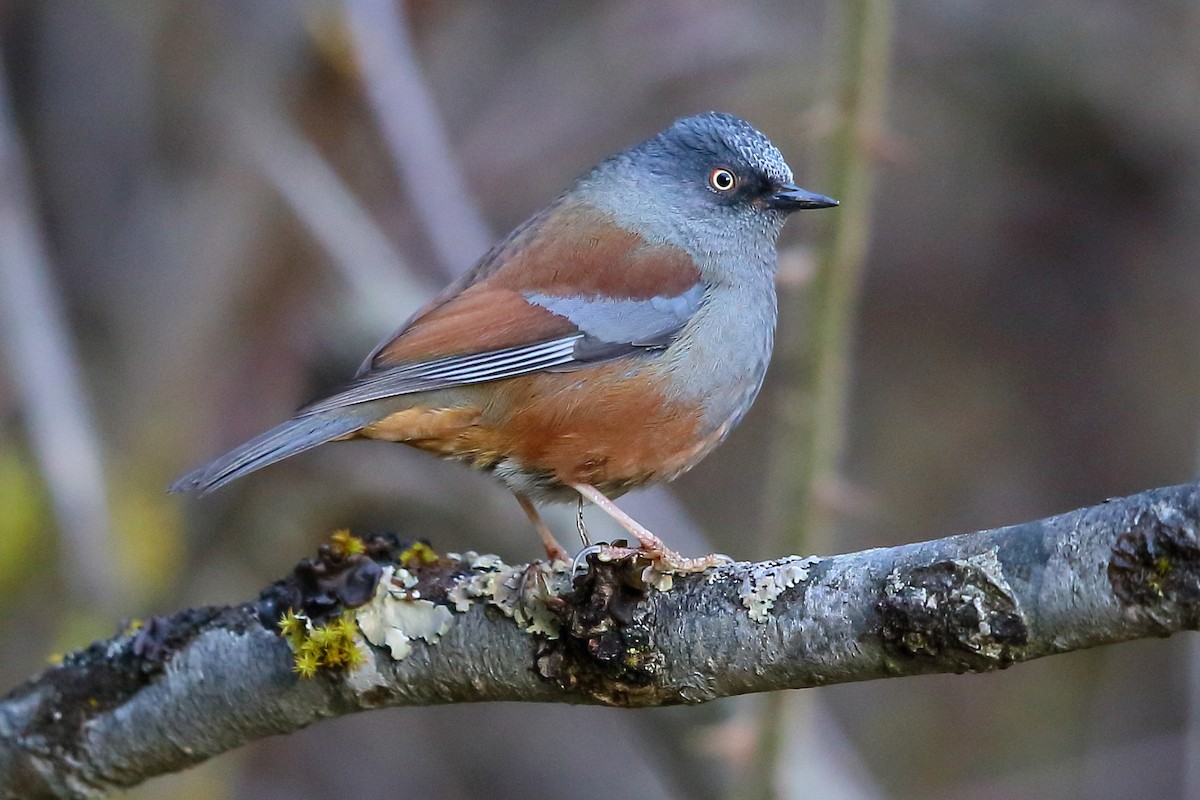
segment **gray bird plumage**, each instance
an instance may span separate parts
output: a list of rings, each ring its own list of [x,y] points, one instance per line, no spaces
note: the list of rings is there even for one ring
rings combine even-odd
[[[700,282],[682,293],[642,299],[525,291],[526,301],[573,322],[579,332],[546,341],[377,367],[369,364],[346,389],[301,410],[297,416],[175,481],[169,491],[212,490],[248,473],[331,440],[347,438],[403,406],[403,398],[460,387],[544,371],[573,370],[615,358],[634,358],[638,369],[650,369],[660,377],[666,397],[698,405],[713,441],[697,452],[696,461],[720,441],[745,413],[760,388],[771,353],[776,311],[774,283],[776,238],[788,213],[797,208],[830,206],[836,202],[793,187],[791,170],[776,147],[748,123],[730,115],[712,112],[678,120],[663,132],[598,164],[552,206],[498,245],[452,291],[461,291],[509,256],[522,234],[559,208],[574,204],[593,208],[652,245],[669,245],[688,253],[700,274]],[[737,178],[736,188],[724,193],[712,185],[713,168],[729,169]]]

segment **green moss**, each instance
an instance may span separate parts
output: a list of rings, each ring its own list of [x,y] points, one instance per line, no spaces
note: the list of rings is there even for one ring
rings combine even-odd
[[[294,654],[293,670],[303,678],[313,678],[320,669],[352,669],[363,663],[365,656],[358,642],[358,626],[351,616],[343,615],[325,624],[315,626],[303,615],[298,615],[290,609],[280,619],[277,626],[279,632],[288,642]]]

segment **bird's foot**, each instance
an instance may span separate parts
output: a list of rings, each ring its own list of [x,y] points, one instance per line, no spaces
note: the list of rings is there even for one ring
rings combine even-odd
[[[687,557],[669,549],[655,538],[656,546],[648,547],[641,545],[635,547],[622,543],[600,543],[583,548],[572,560],[572,575],[586,574],[589,568],[588,559],[593,556],[600,562],[630,561],[639,560],[645,564],[641,577],[644,582],[662,591],[670,589],[673,584],[672,575],[698,572],[734,563],[732,558],[723,554],[715,553],[699,557]]]
[[[570,552],[560,545],[555,539],[552,538],[548,541],[543,541],[548,560],[552,563],[560,562],[565,563],[574,563]]]
[[[545,551],[550,562],[574,563],[569,552],[559,543],[541,517],[531,500],[524,493],[514,493],[518,502],[534,526],[543,544]]]
[[[734,563],[732,558],[722,554],[712,554],[700,557],[686,557],[670,549],[657,536],[618,507],[599,490],[589,484],[571,484],[581,496],[591,501],[623,527],[638,543],[637,548],[623,545],[595,545],[584,548],[573,560],[573,571],[577,571],[582,563],[586,569],[587,554],[596,553],[603,560],[616,560],[637,557],[651,562],[644,572],[645,581],[659,588],[670,587],[670,573],[685,573],[700,572],[710,568]]]

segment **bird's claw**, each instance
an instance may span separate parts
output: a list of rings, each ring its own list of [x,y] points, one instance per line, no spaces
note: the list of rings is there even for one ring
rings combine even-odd
[[[659,574],[701,572],[709,569],[733,564],[735,560],[726,554],[714,553],[699,557],[685,557],[667,548],[649,549],[618,544],[598,543],[582,548],[571,561],[571,570],[572,578],[586,574],[589,568],[588,557],[594,555],[598,556],[599,560],[608,562],[634,558],[641,558],[650,562],[650,569]]]

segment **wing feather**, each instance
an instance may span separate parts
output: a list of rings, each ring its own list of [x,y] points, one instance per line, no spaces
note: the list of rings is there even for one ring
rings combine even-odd
[[[574,361],[576,343],[584,337],[582,333],[545,342],[467,355],[446,357],[372,371],[359,378],[345,390],[301,409],[300,415],[318,414],[329,410],[422,391],[429,391],[508,378],[568,365]]]

